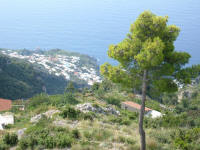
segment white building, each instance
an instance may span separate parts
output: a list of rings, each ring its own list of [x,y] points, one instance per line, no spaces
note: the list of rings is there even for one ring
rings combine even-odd
[[[121,105],[122,109],[125,109],[131,111],[140,113],[141,105],[138,104],[131,101],[124,101],[126,102],[122,102]],[[162,117],[162,113],[159,112],[155,110],[153,110],[149,108],[145,107],[145,116],[148,117],[155,118]]]
[[[14,116],[12,115],[1,115],[0,113],[0,130],[3,130],[5,125],[12,124],[14,124]]]

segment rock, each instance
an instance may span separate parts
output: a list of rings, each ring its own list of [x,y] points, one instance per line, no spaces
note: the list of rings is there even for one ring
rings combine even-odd
[[[42,118],[42,114],[39,114],[31,118],[30,122],[32,123],[36,123]]]
[[[101,107],[93,107],[91,103],[85,103],[83,104],[78,104],[76,107],[76,109],[80,110],[81,112],[86,113],[91,111],[95,113],[103,114],[107,114],[120,115],[120,112],[116,110],[112,107],[110,106],[105,107],[107,108]]]
[[[48,118],[52,118],[54,114],[59,113],[61,112],[58,110],[50,110],[44,113],[40,114],[39,114],[31,118],[30,122],[33,123],[37,123],[42,117],[42,115],[46,116]]]
[[[25,132],[27,128],[22,128],[24,129],[21,129],[17,131],[18,139],[20,140],[24,134],[24,132]]]
[[[120,112],[114,109],[113,107],[109,106],[105,108],[105,111],[111,114],[116,115],[120,115]]]
[[[86,113],[90,111],[95,112],[98,110],[90,104],[92,103],[87,103],[83,104],[79,104],[75,107],[82,112]]]
[[[62,127],[67,127],[68,123],[66,120],[55,120],[53,123],[54,125]]]
[[[54,114],[59,113],[61,112],[58,110],[50,110],[42,114],[44,115],[48,118],[52,118]]]

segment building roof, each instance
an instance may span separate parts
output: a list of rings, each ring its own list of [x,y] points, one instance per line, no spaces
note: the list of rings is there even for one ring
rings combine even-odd
[[[0,111],[7,111],[11,109],[12,107],[12,101],[11,100],[3,99],[0,98]]]
[[[131,101],[124,101],[126,102],[121,102],[124,104],[137,109],[140,110],[141,109],[141,105],[138,104]],[[145,111],[149,111],[152,110],[152,109],[145,107]]]

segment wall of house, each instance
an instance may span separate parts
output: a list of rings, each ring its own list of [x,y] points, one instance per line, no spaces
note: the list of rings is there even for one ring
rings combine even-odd
[[[3,125],[14,124],[14,116],[12,115],[0,115],[0,130],[3,130]]]

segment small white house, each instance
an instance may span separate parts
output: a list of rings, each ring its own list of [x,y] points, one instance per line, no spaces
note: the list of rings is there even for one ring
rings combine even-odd
[[[141,107],[142,106],[138,104],[131,101],[126,101],[121,103],[121,108],[127,110],[134,112],[138,112],[139,114]],[[150,108],[145,107],[145,116],[149,117],[154,118],[162,117],[162,113],[159,112],[155,110],[150,109]]]
[[[5,125],[12,124],[14,124],[14,116],[12,115],[1,115],[0,113],[0,130],[3,130]]]
[[[144,115],[148,117],[155,118],[162,117],[162,113],[159,112],[155,110],[151,110],[149,111]]]

